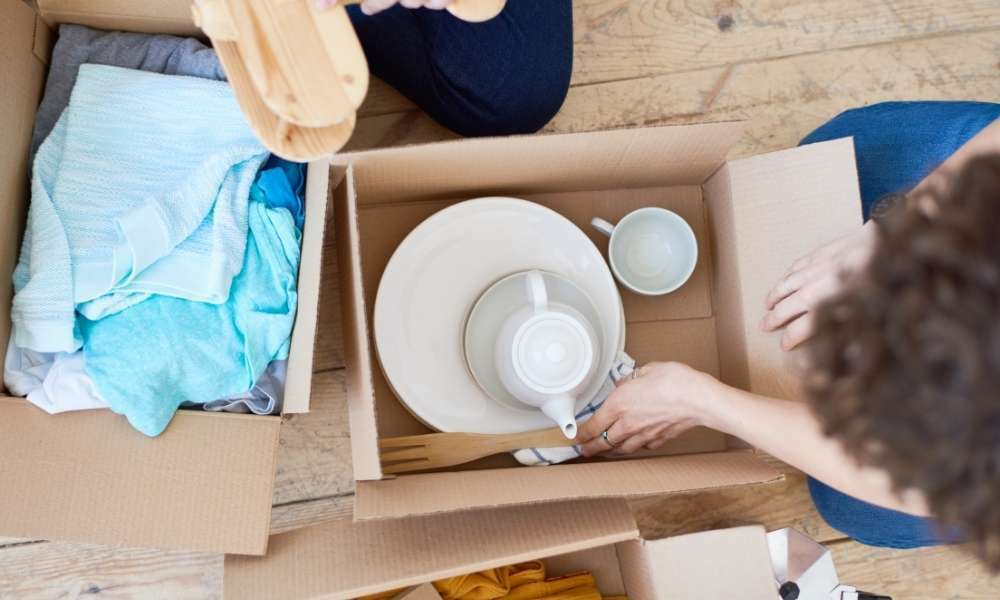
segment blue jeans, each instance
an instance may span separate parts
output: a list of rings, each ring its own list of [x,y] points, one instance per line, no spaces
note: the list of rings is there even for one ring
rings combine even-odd
[[[863,211],[866,221],[874,201],[890,193],[907,191],[978,132],[1000,116],[1000,104],[973,102],[887,102],[844,112],[808,135],[800,144],[806,144],[852,136],[854,140]],[[954,531],[943,532],[934,521],[875,506],[846,495],[810,477],[808,487],[817,510],[831,526],[864,544],[898,548],[912,548],[956,541],[960,536]]]
[[[362,14],[356,5],[347,8],[365,52],[372,72],[401,92],[443,126],[465,136],[507,135],[535,132],[547,123],[561,107],[569,87],[573,56],[572,0],[508,0],[503,12],[497,17],[484,23],[467,23],[444,11],[395,7],[370,17]]]

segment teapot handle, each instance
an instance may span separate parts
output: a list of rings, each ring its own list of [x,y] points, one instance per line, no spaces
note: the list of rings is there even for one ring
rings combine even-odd
[[[527,279],[526,279],[528,295],[532,302],[536,314],[547,311],[548,309],[548,301],[546,288],[543,276],[540,271],[532,271],[527,274]]]

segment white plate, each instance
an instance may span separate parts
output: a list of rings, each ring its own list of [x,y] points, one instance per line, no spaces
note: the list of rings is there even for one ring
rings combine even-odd
[[[578,227],[556,212],[535,203],[509,198],[482,198],[456,204],[437,212],[415,228],[400,244],[384,270],[374,308],[374,335],[378,356],[384,372],[397,397],[420,421],[437,430],[488,433],[509,433],[550,427],[551,423],[539,410],[525,406],[519,408],[496,402],[479,387],[469,371],[463,352],[464,325],[470,310],[482,293],[500,279],[519,271],[538,269],[562,275],[580,287],[592,300],[601,317],[602,339],[620,342],[605,344],[600,365],[611,365],[624,343],[621,299],[610,271],[597,248]],[[595,378],[592,392],[582,395],[581,405],[596,394],[603,380]]]

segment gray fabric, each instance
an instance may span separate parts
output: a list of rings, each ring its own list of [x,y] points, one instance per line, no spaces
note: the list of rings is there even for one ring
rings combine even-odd
[[[214,51],[195,39],[164,35],[153,35],[124,32],[105,32],[78,25],[66,24],[60,26],[58,39],[54,49],[44,95],[37,113],[32,139],[31,156],[35,155],[40,145],[49,134],[68,103],[80,65],[87,63],[135,69],[172,75],[182,75],[219,80],[225,80],[225,75]]]

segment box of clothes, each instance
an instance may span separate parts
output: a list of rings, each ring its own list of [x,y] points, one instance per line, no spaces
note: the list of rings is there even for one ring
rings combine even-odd
[[[0,118],[5,137],[0,163],[0,279],[0,332],[4,354],[0,428],[0,535],[259,554],[266,548],[281,414],[308,411],[327,197],[328,164],[296,164],[271,155],[255,137],[240,110],[214,51],[195,38],[188,2],[39,1],[37,10],[21,0],[6,0],[0,19]]]
[[[274,536],[267,557],[226,556],[223,589],[226,598],[349,599],[441,598],[445,600],[485,600],[506,598],[524,600],[662,600],[688,598],[778,598],[778,582],[772,564],[768,536],[762,526],[753,525],[653,539],[642,537],[625,502],[614,500],[593,500],[393,520],[354,523],[348,519]]]

